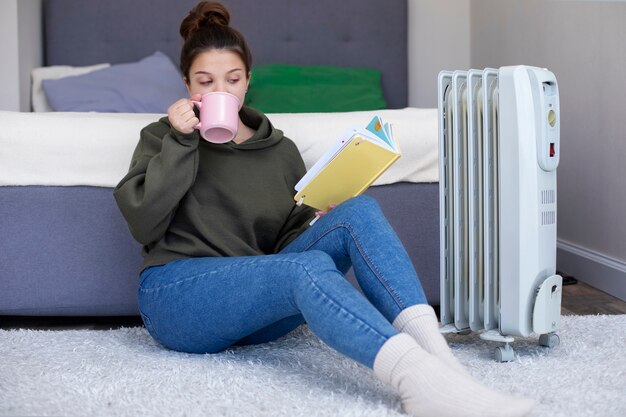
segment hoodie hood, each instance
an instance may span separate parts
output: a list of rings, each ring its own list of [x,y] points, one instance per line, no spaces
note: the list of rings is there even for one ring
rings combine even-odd
[[[261,149],[276,145],[278,143],[284,138],[283,133],[281,130],[274,128],[268,118],[262,113],[249,107],[243,106],[239,113],[240,118],[245,125],[257,131],[251,138],[240,144],[237,144],[232,141],[225,144],[228,146],[235,149]]]

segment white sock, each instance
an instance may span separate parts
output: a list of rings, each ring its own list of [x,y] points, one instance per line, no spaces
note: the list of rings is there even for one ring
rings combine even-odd
[[[527,415],[535,405],[533,400],[501,394],[485,387],[468,376],[457,372],[439,359],[422,349],[412,337],[406,334],[399,333],[383,344],[374,361],[374,374],[384,382],[393,386],[399,393],[404,411],[416,417],[456,417],[460,416],[471,417],[521,417]]]
[[[419,345],[429,353],[436,356],[448,365],[457,371],[469,375],[468,371],[464,367],[453,354],[444,337],[439,331],[439,326],[437,318],[433,308],[429,305],[425,304],[419,304],[407,308],[401,311],[394,321],[393,326],[400,332],[407,333],[417,341]]]

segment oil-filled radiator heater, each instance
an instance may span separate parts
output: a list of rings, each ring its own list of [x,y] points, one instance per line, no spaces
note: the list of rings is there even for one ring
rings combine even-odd
[[[560,120],[558,86],[554,74],[545,69],[525,66],[512,66],[495,69],[460,71],[442,71],[438,78],[440,200],[441,331],[462,333],[479,330],[481,339],[505,343],[495,349],[496,361],[511,361],[515,356],[510,344],[516,336],[539,335],[539,344],[550,347],[558,345],[560,339],[556,333],[560,322],[562,279],[556,272],[556,174],[560,151]]]

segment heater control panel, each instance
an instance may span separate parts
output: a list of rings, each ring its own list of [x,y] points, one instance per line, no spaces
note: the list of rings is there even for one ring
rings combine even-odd
[[[548,71],[535,72],[534,80],[539,93],[535,95],[535,108],[538,113],[536,119],[538,122],[537,131],[537,142],[538,162],[541,168],[545,171],[552,171],[556,169],[559,163],[560,151],[560,118],[558,89],[556,79],[552,73]]]

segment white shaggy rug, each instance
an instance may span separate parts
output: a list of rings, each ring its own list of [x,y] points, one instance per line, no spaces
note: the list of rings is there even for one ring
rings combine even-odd
[[[20,330],[0,330],[0,416],[334,416],[402,416],[400,405],[392,389],[379,382],[370,370],[332,351],[303,326],[291,334],[275,342],[264,345],[236,348],[216,355],[190,355],[165,350],[155,343],[143,328],[128,328],[106,331],[84,330],[44,331]],[[492,358],[494,343],[484,342],[475,334],[467,336],[450,335],[449,340],[457,355],[475,377],[487,385],[502,391],[535,398],[539,404],[532,413],[532,417],[626,416],[626,315],[611,316],[563,316],[560,333],[561,344],[552,350],[538,346],[534,338],[515,340],[516,360],[509,363],[496,363]]]

